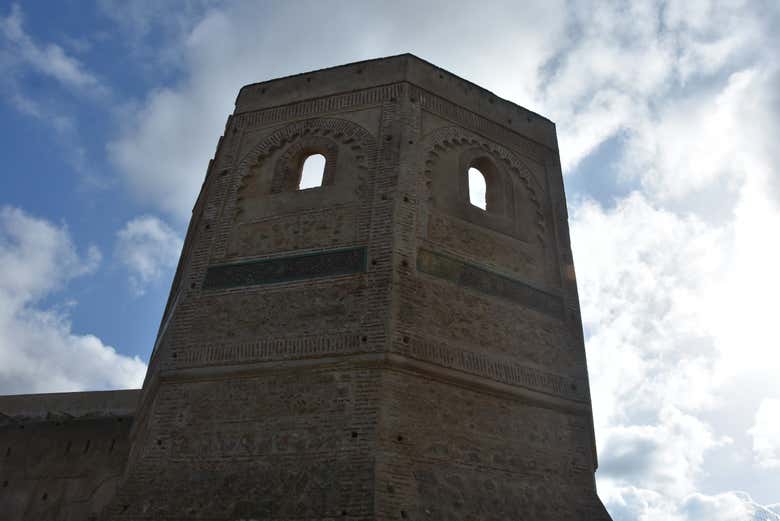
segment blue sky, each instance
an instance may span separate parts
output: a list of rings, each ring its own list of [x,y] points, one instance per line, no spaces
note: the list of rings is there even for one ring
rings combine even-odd
[[[0,4],[0,133],[3,162],[0,184],[0,394],[139,386],[143,376],[193,201],[239,88],[244,84],[368,58],[411,52],[557,122],[589,360],[600,463],[598,488],[615,520],[737,521],[754,519],[780,500],[780,359],[775,328],[780,277],[780,146],[780,6],[776,1],[642,0],[631,2],[484,2],[477,11],[456,2],[184,2],[99,0]]]

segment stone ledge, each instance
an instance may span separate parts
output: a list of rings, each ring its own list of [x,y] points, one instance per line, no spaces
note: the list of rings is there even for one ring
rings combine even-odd
[[[140,389],[123,390],[36,394],[5,395],[0,397],[0,422],[4,419],[14,422],[25,421],[39,421],[64,418],[69,419],[129,416],[133,416],[136,410],[141,391]]]

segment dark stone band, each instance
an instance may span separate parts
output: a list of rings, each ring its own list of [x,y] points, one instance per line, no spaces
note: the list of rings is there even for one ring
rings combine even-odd
[[[564,318],[564,303],[561,297],[536,288],[525,283],[484,269],[464,262],[460,260],[424,249],[419,249],[417,257],[417,269],[421,272],[444,279],[463,287],[489,295],[506,299],[559,319]]]
[[[223,265],[212,266],[207,269],[203,289],[223,289],[246,286],[269,284],[357,273],[366,270],[366,248],[356,248],[252,261]]]

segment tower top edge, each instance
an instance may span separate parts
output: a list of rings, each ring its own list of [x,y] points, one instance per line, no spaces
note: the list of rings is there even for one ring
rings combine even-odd
[[[535,136],[538,141],[557,151],[554,121],[501,97],[482,87],[410,53],[396,55],[360,61],[286,76],[246,85],[241,88],[236,99],[234,114],[238,114],[276,107],[306,100],[352,92],[390,84],[409,83],[508,127],[521,134]]]

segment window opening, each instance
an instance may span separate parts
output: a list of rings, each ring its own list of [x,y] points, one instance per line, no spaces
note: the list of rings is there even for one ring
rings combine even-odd
[[[470,167],[468,171],[468,178],[469,200],[471,204],[486,211],[486,180],[484,174],[478,169],[474,167]]]
[[[321,154],[311,154],[305,158],[302,167],[300,181],[298,189],[301,190],[318,187],[322,186],[326,162],[326,158]]]

